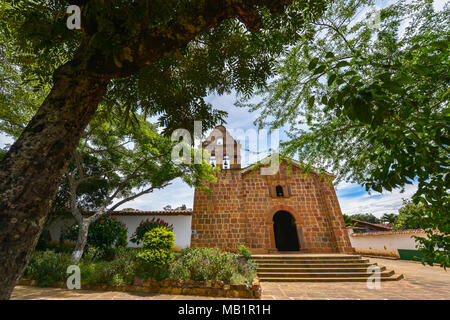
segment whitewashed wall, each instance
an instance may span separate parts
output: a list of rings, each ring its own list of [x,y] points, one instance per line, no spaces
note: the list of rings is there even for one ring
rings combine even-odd
[[[128,246],[133,247],[137,246],[129,240],[142,220],[148,219],[151,220],[154,216],[156,220],[158,218],[163,220],[169,224],[173,224],[173,228],[175,236],[175,248],[180,249],[185,248],[190,246],[191,238],[191,225],[192,219],[191,215],[130,215],[116,215],[115,217],[119,220],[126,224],[128,231]]]
[[[162,219],[169,224],[173,224],[173,228],[175,236],[175,248],[180,249],[185,248],[190,246],[191,238],[191,225],[192,219],[191,215],[132,215],[129,214],[125,215],[115,215],[116,218],[126,224],[128,231],[127,238],[129,247],[136,247],[136,245],[129,240],[141,221],[147,219],[151,220],[153,217]],[[58,242],[62,230],[75,223],[75,219],[71,218],[55,221],[49,228],[51,239]]]
[[[353,233],[353,230],[347,229],[349,232],[349,237],[353,248],[355,248],[356,253],[385,256],[400,257],[397,250],[400,249],[417,250],[415,240],[412,236],[424,236],[425,234],[420,230],[405,230],[380,232],[362,233]]]
[[[59,241],[60,236],[61,232],[75,223],[75,219],[72,217],[68,218],[66,218],[54,221],[50,226],[48,229],[49,229],[51,240],[55,241]]]

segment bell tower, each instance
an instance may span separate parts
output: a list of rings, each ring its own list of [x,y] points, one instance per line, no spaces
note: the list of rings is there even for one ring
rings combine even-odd
[[[206,160],[215,167],[219,167],[223,170],[232,169],[241,169],[241,158],[240,154],[241,144],[232,137],[228,132],[224,126],[220,125],[215,128],[202,144],[202,148],[208,151],[210,155],[210,158]]]

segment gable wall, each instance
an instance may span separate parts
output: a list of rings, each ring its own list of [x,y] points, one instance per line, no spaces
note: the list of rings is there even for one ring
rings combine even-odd
[[[240,243],[246,244],[255,253],[263,253],[276,251],[273,232],[273,216],[278,210],[288,211],[294,217],[301,250],[305,252],[352,252],[337,198],[333,186],[325,182],[321,182],[319,177],[312,173],[305,177],[297,167],[288,168],[283,162],[279,171],[275,176],[261,176],[259,168],[241,175],[240,170],[223,170],[218,175],[218,182],[211,185],[213,195],[195,190],[192,228],[197,231],[197,235],[192,235],[192,246],[210,246],[233,249]],[[285,194],[289,193],[286,186],[290,186],[291,196],[285,197],[273,197],[269,190],[269,186],[274,189],[276,185],[283,185]]]

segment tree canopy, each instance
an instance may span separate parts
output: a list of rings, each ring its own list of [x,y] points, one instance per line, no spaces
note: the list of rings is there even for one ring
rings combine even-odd
[[[0,26],[1,60],[19,72],[20,81],[28,81],[32,87],[48,93],[31,120],[3,158],[0,167],[0,275],[0,298],[8,298],[14,285],[28,262],[62,177],[85,129],[101,104],[109,110],[121,113],[124,120],[135,120],[133,114],[158,117],[167,134],[177,128],[193,129],[193,120],[202,119],[205,129],[222,120],[224,114],[215,110],[202,99],[208,93],[223,93],[235,89],[241,94],[247,95],[262,85],[272,73],[275,60],[296,39],[300,39],[305,22],[315,19],[325,10],[327,0],[222,0],[139,0],[135,1],[117,0],[73,0],[23,1],[7,0],[0,3]],[[66,25],[68,4],[79,6],[81,14],[81,30],[69,30]]]
[[[404,187],[408,184],[418,183],[418,190],[413,197],[413,202],[424,204],[426,209],[419,216],[420,226],[427,231],[428,240],[421,239],[422,249],[427,252],[428,262],[432,263],[434,255],[444,266],[449,265],[450,201],[449,149],[450,133],[449,85],[450,81],[449,68],[449,3],[439,12],[434,12],[432,1],[399,1],[379,11],[379,24],[367,23],[371,12],[368,6],[375,1],[340,0],[333,2],[321,18],[308,24],[301,40],[297,42],[279,63],[276,69],[277,76],[260,92],[264,97],[260,103],[250,104],[243,100],[238,104],[262,112],[257,122],[261,126],[288,127],[289,140],[282,144],[283,151],[291,156],[297,155],[301,161],[336,173],[338,178],[364,185],[367,191],[382,192]],[[357,17],[362,11],[366,17],[358,21]],[[440,250],[434,250],[435,244]]]
[[[81,6],[82,30],[69,30],[66,26],[68,2],[62,0],[38,1],[17,1],[7,0],[1,6],[0,38],[8,42],[7,54],[3,54],[9,66],[21,68],[19,82],[28,82],[30,87],[48,94],[54,80],[52,75],[58,67],[71,60],[78,59],[82,50],[84,59],[97,73],[107,74],[111,77],[102,102],[109,110],[116,109],[123,113],[125,121],[134,120],[133,112],[142,113],[146,116],[159,116],[159,123],[168,133],[177,128],[193,129],[194,120],[202,119],[205,130],[225,121],[226,112],[216,109],[204,99],[211,93],[223,94],[235,91],[246,96],[252,95],[255,88],[261,88],[272,73],[277,56],[283,53],[289,44],[300,38],[303,24],[320,15],[327,1],[281,1],[277,4],[267,1],[236,1],[237,19],[225,19],[221,24],[199,33],[184,45],[152,62],[140,55],[151,56],[150,52],[162,42],[171,42],[173,37],[189,37],[190,33],[201,31],[194,24],[209,24],[208,17],[216,11],[222,11],[220,15],[231,15],[232,4],[197,1],[70,1]],[[14,86],[14,98],[34,91]],[[178,18],[185,26],[179,31],[171,23]],[[288,10],[284,10],[282,5],[292,3]],[[261,29],[261,32],[249,32],[254,29]],[[152,38],[142,42],[145,36]],[[109,62],[101,62],[102,57]]]

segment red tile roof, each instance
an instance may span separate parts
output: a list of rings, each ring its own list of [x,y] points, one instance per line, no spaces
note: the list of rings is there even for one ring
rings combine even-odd
[[[115,211],[111,212],[113,216],[114,215],[163,215],[192,215],[192,210],[167,210],[147,211],[124,211],[118,210],[120,211]]]
[[[379,230],[383,230],[388,231],[393,229],[391,225],[384,225],[371,223],[364,221],[353,219],[352,218],[352,223],[355,223],[372,227]]]

